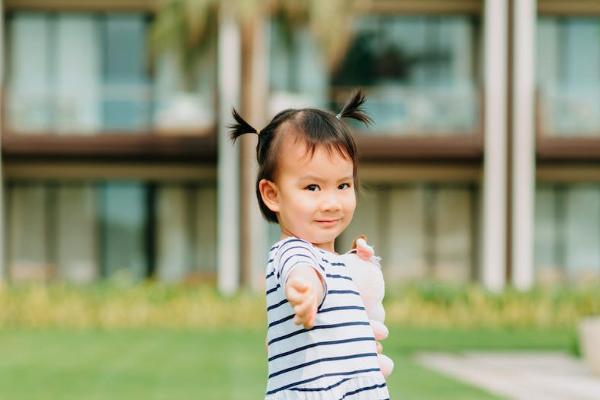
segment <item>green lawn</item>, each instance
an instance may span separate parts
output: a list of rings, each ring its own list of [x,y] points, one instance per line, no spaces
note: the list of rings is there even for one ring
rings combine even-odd
[[[0,399],[20,400],[51,399],[108,399],[112,400],[157,399],[261,399],[265,390],[266,363],[264,351],[264,332],[257,330],[182,331],[149,329],[145,330],[98,330],[18,329],[0,329]],[[493,396],[422,367],[412,361],[411,354],[416,351],[425,350],[459,351],[472,348],[481,349],[572,349],[573,331],[476,331],[412,329],[391,329],[391,338],[384,343],[386,353],[396,361],[396,370],[388,382],[392,399],[424,399],[477,400],[493,399]]]

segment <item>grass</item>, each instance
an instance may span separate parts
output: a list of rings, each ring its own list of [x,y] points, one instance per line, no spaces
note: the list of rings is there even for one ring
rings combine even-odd
[[[53,399],[116,399],[192,399],[247,400],[263,398],[267,376],[264,348],[265,305],[263,294],[242,293],[230,298],[221,297],[212,287],[159,285],[149,282],[139,285],[100,284],[84,287],[62,285],[0,286],[0,399],[20,400]],[[396,370],[387,382],[393,399],[423,400],[443,398],[447,400],[494,399],[490,394],[423,367],[414,361],[414,353],[422,351],[507,350],[562,350],[578,354],[574,330],[581,316],[600,313],[600,291],[597,286],[579,289],[538,289],[525,293],[507,291],[494,295],[478,287],[454,287],[427,283],[388,290],[386,297],[387,322],[390,327],[390,338],[384,342],[385,353],[396,361]]]
[[[266,363],[264,349],[264,330],[239,328],[195,330],[185,329],[119,329],[115,330],[42,328],[5,328],[0,331],[0,399],[56,399],[112,399],[195,399],[246,400],[263,398],[266,378]],[[486,329],[437,329],[392,327],[390,338],[384,342],[386,353],[396,361],[396,369],[388,382],[392,399],[424,400],[444,398],[449,400],[494,399],[490,394],[459,382],[418,365],[412,359],[413,352],[430,350],[459,351],[471,349],[503,350],[508,349],[537,349],[572,350],[574,332],[568,329],[533,330],[529,329],[504,330]]]

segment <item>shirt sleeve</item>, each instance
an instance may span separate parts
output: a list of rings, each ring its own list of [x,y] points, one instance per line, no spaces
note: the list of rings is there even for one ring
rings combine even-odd
[[[300,265],[307,265],[314,269],[316,273],[320,276],[323,286],[324,293],[323,302],[327,292],[325,270],[320,260],[319,254],[316,252],[311,244],[303,240],[295,238],[289,238],[281,244],[275,260],[275,264],[276,268],[275,272],[282,288],[284,288],[287,279],[291,271],[296,267]]]

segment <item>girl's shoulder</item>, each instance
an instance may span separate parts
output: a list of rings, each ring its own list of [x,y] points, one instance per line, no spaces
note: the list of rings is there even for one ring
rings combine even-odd
[[[325,258],[329,259],[326,252],[306,240],[293,236],[289,236],[275,242],[269,251],[269,260],[277,264],[286,260],[291,257],[298,255],[312,258],[317,264]]]
[[[291,246],[296,246],[308,249],[315,252],[317,251],[317,248],[311,243],[303,239],[298,238],[293,236],[288,236],[274,243],[270,249],[268,253],[278,253],[287,248]]]
[[[274,243],[269,251],[269,259],[273,260],[283,253],[287,254],[297,252],[308,251],[314,255],[315,259],[327,262],[339,262],[343,261],[342,255],[328,251],[326,251],[303,239],[293,236],[288,236]]]

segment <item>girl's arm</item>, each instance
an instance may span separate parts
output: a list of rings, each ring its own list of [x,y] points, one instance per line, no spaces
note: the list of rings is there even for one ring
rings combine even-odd
[[[310,329],[314,326],[314,322],[319,304],[321,304],[324,295],[324,291],[322,279],[314,269],[308,265],[299,265],[290,272],[285,284],[285,294],[295,313],[294,323],[298,325],[303,325],[305,329]]]

